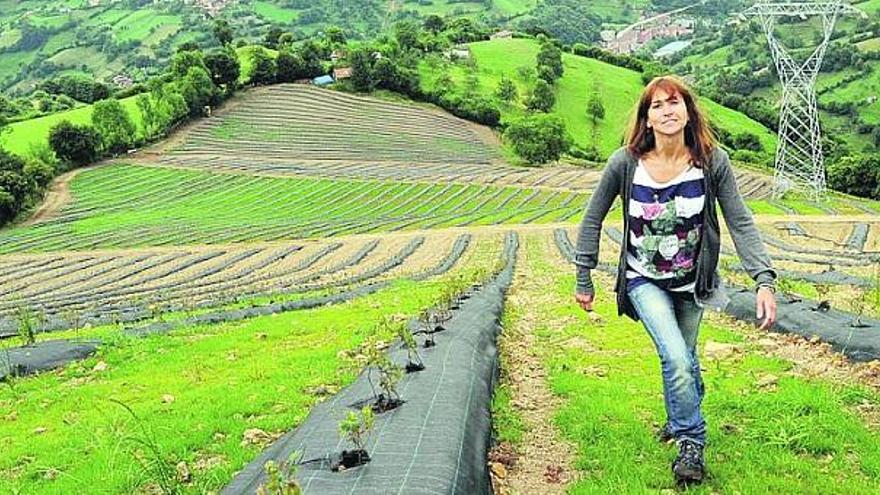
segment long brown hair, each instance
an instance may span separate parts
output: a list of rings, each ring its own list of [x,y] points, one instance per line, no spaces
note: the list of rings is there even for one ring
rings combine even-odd
[[[687,86],[678,77],[666,75],[654,78],[645,88],[640,98],[636,111],[631,120],[628,133],[627,148],[633,155],[640,157],[654,149],[656,144],[653,131],[647,127],[648,111],[656,91],[661,89],[671,95],[679,94],[685,103],[688,114],[688,122],[684,129],[685,143],[689,150],[695,166],[701,168],[709,166],[711,154],[716,146],[716,141],[709,123],[701,111],[693,94]]]

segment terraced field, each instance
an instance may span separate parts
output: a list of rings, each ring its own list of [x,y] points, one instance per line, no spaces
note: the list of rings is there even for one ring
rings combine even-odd
[[[433,368],[403,377],[399,390],[407,402],[398,413],[379,415],[371,445],[375,472],[386,462],[397,463],[412,446],[412,475],[400,480],[400,490],[417,492],[417,482],[448,483],[469,494],[468,476],[488,477],[481,440],[489,440],[488,418],[495,418],[495,437],[512,441],[520,460],[509,466],[512,481],[537,465],[521,493],[553,493],[560,488],[604,493],[619,480],[618,467],[639,464],[624,492],[668,490],[666,454],[639,443],[659,413],[656,404],[633,399],[623,414],[607,398],[658,396],[651,345],[634,324],[613,319],[605,276],[597,272],[604,322],[587,322],[570,305],[571,257],[578,218],[602,170],[562,165],[529,169],[504,164],[490,132],[437,111],[288,84],[256,90],[163,144],[121,161],[80,171],[54,191],[63,204],[42,212],[34,222],[0,230],[0,371],[9,387],[0,387],[0,493],[80,493],[84,488],[103,493],[215,493],[244,476],[261,476],[261,452],[279,454],[317,414],[340,415],[348,411],[336,391],[357,391],[366,379],[343,359],[369,339],[394,340],[388,321],[408,321]],[[880,487],[878,435],[869,413],[849,412],[853,403],[880,411],[880,385],[790,379],[780,386],[785,404],[807,407],[816,387],[827,397],[816,411],[836,421],[821,427],[802,417],[766,419],[774,445],[761,453],[739,438],[739,431],[713,426],[719,455],[745,458],[723,463],[702,492],[758,493],[778,476],[831,493],[868,493]],[[828,203],[769,199],[769,178],[759,171],[742,169],[736,175],[789,291],[845,309],[851,298],[880,290],[871,273],[880,263],[880,207],[835,195]],[[763,356],[745,357],[725,371],[711,371],[713,383],[744,402],[709,394],[711,416],[748,429],[767,406],[757,400],[776,391],[743,392],[736,388],[768,370],[781,374],[786,364]],[[470,393],[496,381],[475,371],[481,358],[494,366],[495,340],[465,333],[486,323],[500,333],[503,321],[502,343],[529,351],[515,359],[502,350],[502,376],[495,400]],[[58,346],[78,359],[32,377],[30,368],[12,366],[14,356],[47,353]],[[423,464],[417,442],[382,443],[400,433],[459,442],[453,455],[430,453],[430,464]],[[435,398],[464,420],[486,421],[479,433],[439,431]],[[621,210],[616,206],[606,223],[600,256],[606,267],[616,262]],[[553,450],[553,459],[530,449],[544,440],[521,439],[539,426],[578,448]],[[747,284],[730,239],[725,236],[721,269],[730,284]],[[430,349],[418,315],[450,314]],[[300,477],[316,486],[345,479],[306,463]],[[642,447],[602,459],[591,442]],[[707,338],[735,340],[732,323],[713,323]],[[627,431],[610,424],[587,404],[599,401]],[[637,379],[623,391],[602,369]],[[788,442],[780,432],[793,425],[810,430]],[[369,474],[352,469],[353,487],[369,485]],[[534,404],[526,389],[543,389],[549,398]],[[848,436],[855,440],[829,446],[817,439]],[[507,309],[502,318],[503,284],[512,284]],[[544,473],[557,471],[574,485],[553,482]],[[421,426],[392,426],[412,414]],[[341,447],[335,422],[327,442]],[[734,479],[735,470],[760,473],[745,480]],[[601,397],[582,398],[583,390],[601,391]],[[472,474],[437,477],[445,469]],[[651,451],[644,464],[634,460]]]

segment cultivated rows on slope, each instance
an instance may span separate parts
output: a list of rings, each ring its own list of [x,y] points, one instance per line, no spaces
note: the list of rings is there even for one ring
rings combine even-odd
[[[445,183],[414,183],[261,177],[238,174],[217,174],[150,167],[115,166],[87,171],[76,178],[72,185],[73,202],[55,217],[36,225],[0,232],[0,252],[75,250],[116,247],[204,244],[323,237],[370,232],[508,223],[557,222],[576,216],[586,200],[586,195],[560,190]]]
[[[488,163],[498,158],[495,151],[481,138],[469,123],[447,114],[368,98],[362,98],[303,85],[279,85],[246,94],[245,101],[224,114],[200,121],[177,151],[181,154],[203,151],[224,152],[243,157],[330,160],[418,162],[437,162],[463,164]]]
[[[19,312],[23,306],[53,321],[62,320],[48,327],[64,328],[76,321],[100,320],[104,316],[124,320],[134,312],[141,318],[169,311],[190,311],[259,298],[289,297],[323,291],[334,291],[361,284],[417,275],[439,264],[456,252],[458,257],[472,249],[488,252],[497,251],[499,234],[490,234],[475,236],[445,231],[423,235],[407,234],[377,237],[371,236],[295,244],[220,246],[208,248],[92,252],[85,254],[48,254],[7,256],[0,261],[0,333],[14,334]],[[462,241],[466,251],[460,251]]]

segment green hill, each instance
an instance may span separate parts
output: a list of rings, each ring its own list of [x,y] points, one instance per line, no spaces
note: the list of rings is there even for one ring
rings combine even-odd
[[[593,146],[593,129],[585,110],[589,93],[594,87],[599,91],[607,115],[599,124],[596,146],[603,157],[610,155],[619,146],[635,104],[643,87],[640,73],[596,60],[563,53],[564,75],[557,83],[557,101],[553,111],[564,119],[576,144],[585,148]],[[420,69],[425,88],[430,90],[443,72],[448,73],[460,91],[476,78],[480,93],[488,96],[492,94],[503,76],[511,78],[517,86],[520,103],[531,86],[533,76],[523,78],[521,68],[533,69],[539,48],[537,41],[526,39],[505,39],[469,44],[474,64],[445,62],[436,58],[423,63]],[[701,103],[715,125],[732,133],[750,132],[758,136],[764,149],[769,152],[775,149],[776,136],[758,123],[737,112],[703,99]],[[502,106],[502,120],[508,120],[525,114],[522,103]]]

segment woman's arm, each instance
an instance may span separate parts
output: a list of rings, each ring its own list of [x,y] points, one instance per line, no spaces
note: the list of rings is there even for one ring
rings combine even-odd
[[[727,153],[720,149],[716,151],[719,155],[717,160],[713,160],[712,166],[718,169],[713,171],[717,178],[717,197],[729,231],[735,245],[736,251],[744,268],[753,280],[759,285],[768,285],[772,287],[776,278],[776,273],[772,266],[759,231],[755,225],[750,211],[746,206],[739,192],[733,171]]]
[[[609,159],[598,184],[592,193],[583,218],[580,224],[576,246],[574,262],[577,268],[577,282],[576,293],[584,295],[594,295],[594,290],[590,274],[590,270],[594,269],[598,263],[601,226],[614,200],[619,195],[625,161],[625,150],[619,150]]]

